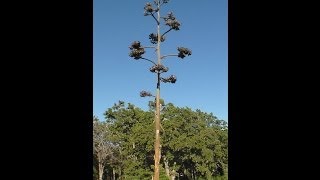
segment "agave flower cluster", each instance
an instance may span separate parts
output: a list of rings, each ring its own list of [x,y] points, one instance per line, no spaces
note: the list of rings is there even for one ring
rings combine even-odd
[[[176,76],[172,75],[167,78],[161,78],[162,82],[166,83],[170,82],[168,83],[175,83],[177,79],[176,80]]]
[[[154,72],[161,73],[166,72],[170,69],[169,68],[164,66],[160,64],[161,65],[158,64],[153,66],[150,68],[150,71],[156,73]]]
[[[180,30],[181,23],[177,19],[171,11],[164,17],[160,17],[159,16],[160,7],[164,4],[168,3],[170,0],[154,0],[153,3],[146,3],[144,7],[144,16],[151,16],[156,21],[158,26],[160,25],[159,19],[160,18],[164,21],[164,25],[168,26],[170,28],[162,34],[154,33],[149,34],[149,39],[152,44],[157,44],[166,40],[165,35],[169,32],[173,30]],[[168,72],[169,68],[164,66],[160,63],[156,64],[156,62],[141,56],[145,53],[145,48],[153,48],[157,51],[159,47],[153,46],[145,46],[145,47],[141,45],[140,41],[134,41],[129,48],[130,50],[129,56],[136,60],[141,59],[151,62],[153,65],[149,70],[153,73],[159,73],[157,74]],[[191,50],[187,48],[183,47],[177,47],[178,53],[176,54],[171,54],[160,56],[160,60],[162,60],[166,57],[171,56],[177,56],[182,59],[192,54]],[[178,80],[175,75],[170,75],[169,77],[165,78],[158,76],[160,81],[164,83],[174,83]],[[149,96],[156,97],[147,91],[141,91],[140,94],[141,97],[147,97]],[[158,12],[158,19],[154,16]],[[158,81],[159,85],[161,83]]]
[[[187,48],[182,47],[178,47],[177,50],[179,51],[178,56],[179,57],[183,59],[185,56],[188,56],[192,54],[192,51]]]
[[[146,3],[146,4],[144,8],[145,12],[144,13],[145,16],[152,15],[153,13],[158,11],[160,9],[152,7],[152,4],[150,3]]]
[[[154,96],[149,92],[145,91],[141,91],[140,94],[141,97],[152,96]]]
[[[150,42],[153,44],[157,44],[158,42],[158,34],[151,33],[149,36]],[[160,39],[161,42],[164,42],[165,41],[165,37],[163,36],[161,36]]]
[[[179,26],[181,25],[179,22],[179,20],[178,22],[171,11],[167,16],[163,18],[165,20],[165,24],[171,27],[171,29],[178,30],[179,30]]]
[[[130,57],[132,57],[137,60],[138,59],[142,58],[142,54],[146,53],[145,52],[144,48],[141,46],[139,41],[134,41],[129,48],[130,48],[131,52],[129,54]]]

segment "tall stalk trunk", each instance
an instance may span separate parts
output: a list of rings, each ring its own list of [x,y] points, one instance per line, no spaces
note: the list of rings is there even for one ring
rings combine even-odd
[[[154,167],[155,165],[154,172],[154,180],[159,180],[159,177],[160,167],[159,167],[161,155],[160,148],[160,74],[158,71],[157,76],[157,84],[156,103],[156,108],[155,127],[155,144],[154,146],[155,150],[155,154],[154,158],[155,162]],[[160,26],[160,10],[159,10],[158,9],[157,16],[158,23],[157,26],[157,33],[158,37],[157,46],[157,55],[158,65],[162,64],[161,63],[160,45],[161,41]],[[160,2],[159,0],[158,7],[160,9]]]

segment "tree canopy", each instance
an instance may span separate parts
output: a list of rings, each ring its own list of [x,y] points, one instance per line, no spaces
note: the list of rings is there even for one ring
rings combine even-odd
[[[176,178],[183,179],[227,179],[228,169],[228,129],[227,122],[220,120],[211,113],[202,112],[200,109],[194,110],[188,107],[176,107],[171,102],[163,107],[161,115],[162,124],[161,131],[161,166],[160,179],[172,179]],[[107,109],[105,113],[105,121],[99,121],[94,117],[94,123],[102,124],[108,135],[104,136],[107,143],[112,151],[105,159],[105,177],[120,179],[150,179],[153,173],[154,163],[154,147],[154,112],[151,107],[146,111],[132,104],[120,101],[112,107]],[[94,133],[98,132],[99,126],[94,126]],[[95,172],[97,172],[97,165],[95,165]]]

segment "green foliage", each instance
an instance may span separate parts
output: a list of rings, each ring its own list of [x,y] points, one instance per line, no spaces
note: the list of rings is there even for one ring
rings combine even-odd
[[[145,112],[142,110],[129,103],[127,106],[123,105],[116,105],[111,108],[109,108],[105,114],[106,118],[106,123],[109,123],[109,128],[112,133],[112,139],[113,143],[118,145],[120,150],[121,164],[120,166],[123,167],[123,171],[126,177],[130,179],[135,179],[135,177],[144,178],[148,176],[149,180],[152,173],[151,165],[153,161],[153,125],[154,113],[150,112]]]
[[[148,106],[150,111],[155,111],[155,108],[156,104],[155,99],[154,101],[150,101],[148,102]],[[160,98],[160,104],[162,108],[163,106],[163,109],[166,105],[163,99]]]
[[[167,176],[165,172],[165,170],[161,165],[160,167],[159,180],[170,180]]]
[[[219,125],[220,121],[216,117],[211,114],[204,113],[199,110],[195,112],[188,108],[177,108],[172,104],[168,104],[163,114],[163,127],[165,131],[162,136],[163,138],[163,146],[162,153],[166,155],[166,157],[169,161],[169,166],[176,163],[177,171],[178,172],[191,175],[192,173],[198,177],[208,177],[222,175],[225,173],[227,166],[227,130],[225,130]]]
[[[194,177],[197,179],[211,179],[216,180],[221,179],[227,179],[228,157],[228,131],[227,124],[223,121],[216,118],[212,113],[208,114],[199,110],[194,111],[187,107],[183,108],[175,107],[172,103],[168,103],[163,110],[161,116],[162,121],[161,142],[162,147],[161,152],[162,157],[161,160],[160,179],[168,179],[165,172],[164,157],[168,162],[170,171],[175,171],[190,179]],[[105,112],[106,123],[110,132],[109,140],[117,147],[116,153],[117,163],[109,165],[117,170],[117,175],[129,179],[149,179],[153,174],[154,158],[153,160],[154,150],[154,111],[145,111],[129,103],[119,102]]]

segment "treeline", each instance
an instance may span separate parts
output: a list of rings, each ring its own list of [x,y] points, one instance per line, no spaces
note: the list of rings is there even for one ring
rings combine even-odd
[[[193,110],[187,107],[179,108],[170,103],[161,108],[161,166],[160,179],[166,180],[179,179],[190,179],[198,180],[203,179],[210,180],[227,179],[228,169],[228,128],[226,122],[218,119],[211,113],[202,112],[201,110]],[[119,179],[138,180],[143,179],[150,180],[153,174],[154,160],[154,107],[149,104],[149,110],[145,111],[131,104],[120,101],[105,112],[105,120],[102,121],[93,116],[93,147],[94,151],[93,158],[93,179],[97,180],[110,180]]]

